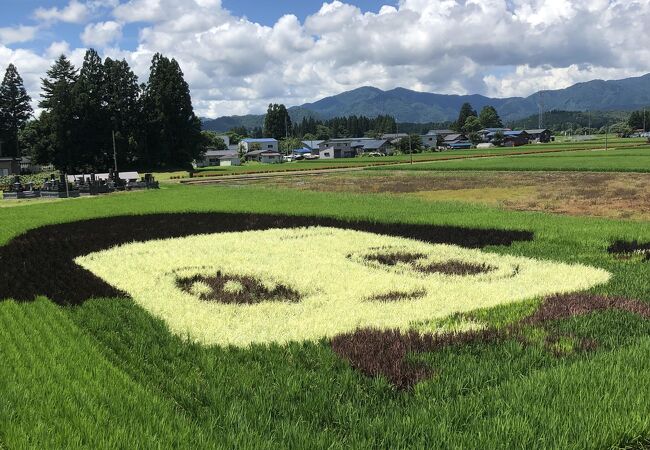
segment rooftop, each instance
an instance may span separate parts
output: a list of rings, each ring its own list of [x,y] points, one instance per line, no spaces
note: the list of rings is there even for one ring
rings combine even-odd
[[[255,143],[272,142],[276,143],[277,141],[276,139],[272,138],[245,138],[247,139],[243,139],[242,142],[251,143]]]

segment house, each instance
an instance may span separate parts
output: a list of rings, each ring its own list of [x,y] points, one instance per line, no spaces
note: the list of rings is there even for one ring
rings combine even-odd
[[[478,130],[478,134],[484,142],[491,142],[491,141],[497,133],[501,133],[503,134],[507,132],[512,131],[510,128],[485,128],[479,131]]]
[[[244,154],[244,159],[247,161],[255,161],[266,164],[273,163],[278,163],[282,162],[282,156],[279,152],[271,150],[254,150]]]
[[[357,145],[353,144],[353,148],[357,149],[357,154],[368,153],[372,152],[381,153],[387,155],[391,153],[391,144],[389,140],[385,139],[375,139],[373,140],[364,140],[360,141],[356,144]]]
[[[0,157],[0,176],[20,175],[20,160],[12,157]]]
[[[301,141],[303,148],[308,150],[311,152],[318,153],[320,144],[325,141],[321,140],[304,140],[306,141]]]
[[[347,158],[354,157],[361,152],[362,146],[361,141],[371,141],[371,138],[339,138],[337,139],[331,139],[324,141],[319,144],[319,154],[321,158]]]
[[[233,166],[240,165],[240,160],[238,152],[230,150],[219,150],[208,148],[205,153],[202,159],[195,161],[193,165],[197,168],[199,167],[218,166]]]
[[[443,139],[447,136],[450,135],[457,134],[457,132],[452,130],[446,129],[440,129],[438,130],[431,130],[426,134],[429,135],[438,135],[442,137]]]
[[[549,143],[552,139],[552,132],[547,129],[533,129],[524,131],[529,135],[529,140],[542,143]]]
[[[528,133],[522,130],[520,131],[507,131],[503,133],[504,137],[503,144],[507,147],[515,147],[524,145],[529,144],[530,141]]]
[[[260,156],[259,160],[261,163],[268,164],[272,164],[281,163],[283,160],[282,155],[278,152],[273,152],[265,151],[260,154]]]
[[[458,133],[450,134],[444,137],[442,145],[444,147],[452,149],[458,149],[471,148],[471,142],[466,135]]]
[[[422,145],[426,148],[437,148],[438,139],[438,135],[437,134],[433,134],[430,132],[425,135],[421,135],[420,138],[421,136]]]
[[[384,139],[389,141],[391,145],[396,146],[398,145],[402,138],[408,138],[409,135],[406,133],[386,133],[381,136],[381,139]]]
[[[242,153],[250,153],[251,151],[260,150],[275,152],[278,152],[278,140],[271,138],[262,138],[258,139],[248,138],[240,141],[240,149]]]

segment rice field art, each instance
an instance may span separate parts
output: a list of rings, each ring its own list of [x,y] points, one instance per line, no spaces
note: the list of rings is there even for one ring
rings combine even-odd
[[[444,244],[432,245],[409,239],[328,227],[311,227],[199,235],[129,244],[75,258],[75,262],[117,289],[126,293],[151,314],[163,319],[175,334],[188,336],[204,344],[247,346],[251,344],[286,343],[293,341],[317,340],[366,327],[408,329],[412,323],[548,295],[587,289],[610,279],[608,272],[595,268],[499,255]]]
[[[344,214],[288,214],[288,208],[274,212],[184,212],[177,211],[107,217],[78,214],[80,220],[34,221],[0,244],[0,360],[0,448],[121,447],[126,441],[136,448],[421,448],[435,442],[446,448],[563,448],[606,447],[643,448],[650,433],[646,367],[650,362],[650,310],[642,275],[650,268],[645,258],[648,236],[641,227],[540,222],[512,219],[509,211],[448,222],[431,213],[431,221],[367,220]],[[163,191],[146,194],[152,198],[176,193]]]

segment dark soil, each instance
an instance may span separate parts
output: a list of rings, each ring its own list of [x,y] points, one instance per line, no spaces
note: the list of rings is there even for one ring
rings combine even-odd
[[[73,259],[79,256],[131,242],[180,237],[197,234],[314,226],[325,226],[364,231],[393,236],[412,238],[431,243],[448,243],[473,248],[479,248],[490,245],[509,245],[515,241],[529,241],[533,239],[533,232],[407,224],[391,224],[360,221],[346,221],[332,218],[316,217],[234,213],[178,213],[111,217],[45,226],[31,230],[15,238],[0,249],[0,299],[13,299],[17,301],[32,301],[37,295],[44,295],[61,305],[77,305],[90,298],[126,296],[99,278],[74,263]]]
[[[414,263],[418,260],[424,258],[426,255],[419,253],[394,252],[383,254],[381,253],[369,255],[364,258],[369,261],[373,261],[383,265],[394,266],[400,263],[410,264]]]
[[[269,290],[258,280],[251,277],[222,274],[219,270],[214,276],[197,275],[192,277],[185,277],[177,279],[177,286],[184,291],[190,293],[193,285],[198,282],[204,283],[212,289],[209,293],[203,293],[199,295],[200,300],[231,304],[255,304],[265,301],[288,302],[298,302],[301,298],[300,294],[296,291],[284,285],[277,285],[273,290]],[[241,289],[237,291],[232,291],[225,289],[227,282],[235,282],[239,284]]]
[[[637,253],[643,256],[645,261],[650,261],[650,242],[644,243],[639,242],[635,240],[633,241],[629,241],[617,240],[609,246],[608,251],[610,254],[614,254],[628,257],[633,255]]]
[[[387,293],[373,296],[368,299],[369,301],[384,302],[394,302],[398,301],[411,300],[421,298],[426,295],[425,291],[406,292],[392,291]]]
[[[423,273],[431,274],[438,273],[448,275],[456,275],[463,276],[474,275],[491,272],[496,269],[494,267],[484,264],[477,264],[453,260],[440,263],[433,263],[425,265],[416,265],[415,269]]]
[[[331,343],[333,350],[342,358],[348,361],[352,367],[369,377],[384,376],[398,389],[407,389],[433,375],[433,370],[423,365],[409,361],[407,357],[411,353],[433,352],[450,346],[478,344],[493,344],[509,339],[515,339],[525,344],[530,344],[523,331],[528,326],[543,326],[549,322],[606,310],[618,310],[637,314],[650,320],[650,304],[637,300],[596,296],[586,294],[555,295],[546,299],[535,313],[512,325],[503,329],[489,328],[484,330],[438,334],[421,334],[415,331],[403,332],[396,330],[385,330],[366,328],[334,337]],[[550,333],[545,340],[545,347],[558,357],[566,355],[555,345],[565,336]],[[577,343],[575,351],[591,351],[597,349],[597,342],[591,339],[580,339]]]
[[[390,253],[380,253],[368,255],[364,257],[365,260],[375,262],[388,266],[394,266],[400,263],[407,264],[414,270],[422,273],[431,274],[437,273],[448,275],[458,275],[463,276],[487,273],[496,269],[488,265],[471,263],[453,260],[437,263],[431,263],[423,265],[417,262],[427,256],[420,253],[396,252]]]

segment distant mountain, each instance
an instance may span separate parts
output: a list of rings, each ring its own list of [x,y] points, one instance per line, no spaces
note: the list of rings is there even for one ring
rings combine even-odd
[[[503,120],[508,122],[528,117],[538,112],[538,103],[541,97],[545,110],[580,111],[627,111],[637,109],[650,105],[650,73],[644,76],[610,81],[597,80],[576,84],[565,89],[541,91],[527,97],[493,98],[480,95],[448,95],[420,92],[399,88],[386,91],[372,87],[363,87],[289,109],[293,121],[299,121],[306,116],[325,119],[339,116],[362,115],[373,117],[383,114],[392,115],[400,122],[410,122],[417,123],[455,121],[462,103],[469,102],[478,111],[487,105],[492,105],[497,109]],[[204,122],[204,128],[219,131],[225,131],[234,126],[243,125],[249,128],[262,125],[264,115],[224,117]]]

